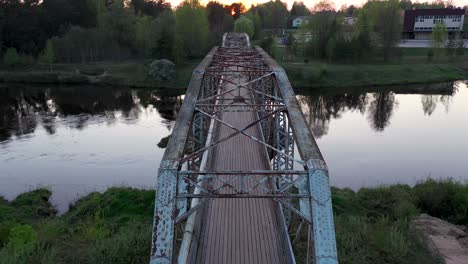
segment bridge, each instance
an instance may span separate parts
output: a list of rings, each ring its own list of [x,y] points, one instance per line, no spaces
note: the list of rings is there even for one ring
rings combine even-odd
[[[308,127],[284,70],[259,47],[252,47],[246,34],[228,33],[223,36],[223,47],[214,47],[194,71],[170,139],[159,168],[156,193],[151,255],[151,264],[189,264],[198,263],[221,264],[295,263],[338,264],[331,196],[327,166]]]

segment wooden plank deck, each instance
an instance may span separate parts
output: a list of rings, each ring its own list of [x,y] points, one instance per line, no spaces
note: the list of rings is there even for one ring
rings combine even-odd
[[[211,201],[199,215],[198,222],[198,234],[194,238],[196,242],[192,244],[190,252],[189,263],[224,264],[276,264],[288,262],[283,251],[280,233],[280,226],[277,220],[274,201],[270,199],[254,198],[256,199],[216,199]],[[270,170],[269,163],[264,146],[243,135],[238,135],[214,148],[209,154],[209,160],[207,166],[207,171],[237,171]],[[242,128],[257,119],[255,112],[224,112],[221,117],[222,120],[237,128]],[[214,133],[214,138],[222,138],[234,132],[231,128],[216,122]],[[242,88],[240,94],[236,91],[225,95],[224,99],[231,99],[239,95],[247,101],[251,100],[250,94]],[[246,132],[260,139],[261,134],[258,126],[251,128]],[[243,83],[247,80],[240,75],[233,82]],[[213,188],[220,186],[221,182],[213,179],[211,183]],[[255,183],[251,180],[246,180],[244,185],[248,188]],[[231,89],[236,86],[228,83],[223,89]],[[232,184],[239,187],[241,183],[238,179]],[[259,188],[255,188],[256,194],[263,191]],[[229,189],[223,192],[228,193]],[[228,175],[223,178],[228,179]]]

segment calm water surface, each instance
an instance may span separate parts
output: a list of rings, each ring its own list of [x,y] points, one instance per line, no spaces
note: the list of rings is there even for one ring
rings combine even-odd
[[[72,201],[92,191],[103,191],[110,186],[128,186],[151,189],[154,185],[157,169],[164,150],[157,147],[159,141],[170,134],[178,110],[184,96],[165,96],[155,91],[120,88],[86,87],[32,87],[9,85],[0,87],[0,195],[11,200],[20,193],[39,187],[49,187],[53,192],[53,202],[62,213]],[[297,96],[306,117],[330,168],[331,181],[334,186],[356,188],[381,184],[402,183],[412,184],[427,178],[451,178],[462,181],[468,181],[468,89],[465,82],[460,82],[427,86],[395,87],[380,89],[357,89],[329,92],[316,92]]]

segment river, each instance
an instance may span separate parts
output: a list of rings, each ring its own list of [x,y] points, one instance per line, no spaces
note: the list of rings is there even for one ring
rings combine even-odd
[[[159,141],[170,134],[184,95],[168,96],[157,91],[112,87],[74,86],[28,86],[3,84],[0,88],[0,195],[11,200],[20,193],[40,187],[50,188],[53,193],[52,200],[60,212],[66,211],[70,203],[91,191],[103,191],[112,186],[125,186],[148,189],[153,188],[157,173],[157,169],[164,150],[157,146]],[[332,186],[356,188],[398,183],[413,184],[428,178],[444,179],[449,178],[463,182],[468,181],[468,95],[467,82],[459,81],[452,83],[376,88],[329,89],[310,92],[299,91],[298,99],[330,169]]]

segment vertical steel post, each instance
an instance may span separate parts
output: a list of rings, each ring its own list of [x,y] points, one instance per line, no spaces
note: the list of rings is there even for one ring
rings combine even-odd
[[[151,264],[171,264],[173,259],[174,241],[175,241],[174,236],[175,218],[177,214],[176,205],[177,182],[178,162],[167,160],[162,160],[158,176],[157,190],[155,200],[155,208],[153,228],[152,246],[151,253]]]
[[[332,201],[327,166],[323,160],[313,159],[306,162],[309,180],[308,187],[312,198],[310,199],[311,210],[313,245],[314,253],[313,251],[314,264],[338,264],[333,215]]]

